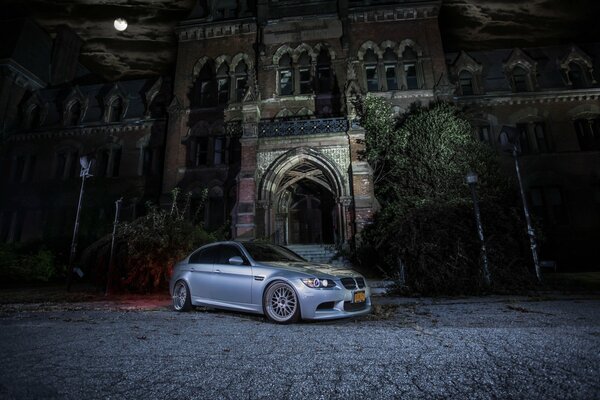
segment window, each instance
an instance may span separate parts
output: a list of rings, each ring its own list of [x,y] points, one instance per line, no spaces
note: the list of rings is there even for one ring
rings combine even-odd
[[[521,154],[525,155],[531,153],[531,148],[529,142],[529,129],[527,123],[521,123],[517,124],[518,136],[519,145]]]
[[[460,91],[461,95],[465,96],[472,95],[474,94],[473,83],[473,75],[468,71],[464,70],[460,72],[459,77],[459,81]]]
[[[230,89],[229,80],[229,70],[227,65],[224,62],[219,68],[217,75],[217,101],[219,105],[226,104],[229,100],[229,93]]]
[[[29,113],[29,128],[33,129],[38,128],[41,126],[41,110],[39,106],[37,105],[33,105],[30,110]]]
[[[63,151],[60,152],[56,154],[56,164],[55,173],[54,175],[56,179],[62,179],[64,178],[67,161],[67,153]]]
[[[322,49],[319,54],[317,58],[317,88],[319,93],[330,93],[332,89],[332,80],[330,62],[330,58],[326,49]]]
[[[192,254],[189,259],[189,263],[198,264],[213,264],[218,255],[218,246],[212,246],[207,248],[202,249]]]
[[[300,86],[299,89],[301,94],[308,94],[312,92],[312,80],[311,71],[310,58],[306,52],[303,52],[298,61],[298,66],[299,82]]]
[[[230,165],[232,165],[240,162],[241,160],[241,144],[239,138],[235,137],[230,138],[229,152],[229,156],[228,160]]]
[[[204,137],[196,138],[194,142],[194,151],[193,166],[197,167],[202,166],[206,166],[207,164],[208,142],[208,138]]]
[[[224,163],[224,146],[225,138],[223,137],[215,137],[214,140],[214,150],[213,157],[214,165],[220,165]]]
[[[397,63],[397,58],[395,54],[391,48],[387,48],[385,52],[383,57],[385,74],[387,90],[398,90],[397,71],[396,67]]]
[[[293,75],[291,65],[291,59],[289,54],[285,54],[279,61],[279,87],[281,95],[292,95],[294,88]]]
[[[513,86],[515,92],[528,92],[527,75],[527,71],[521,67],[517,66],[513,70],[512,74]]]
[[[545,126],[543,122],[536,122],[533,126],[534,130],[536,143],[538,152],[545,153],[550,151],[549,146],[547,138],[545,131]]]
[[[79,101],[74,101],[69,108],[68,119],[68,121],[67,125],[72,126],[79,125],[80,123],[82,111],[81,104]]]
[[[574,124],[580,148],[583,151],[587,151],[600,150],[600,118],[596,118],[594,119],[579,119],[574,121]]]
[[[110,106],[109,117],[109,122],[120,122],[122,118],[124,109],[123,108],[123,101],[121,97],[117,97],[111,102]]]
[[[587,87],[584,70],[582,69],[581,65],[575,62],[571,62],[569,65],[568,76],[570,81],[573,88],[583,88]]]
[[[380,90],[379,80],[377,68],[378,68],[378,61],[377,57],[372,49],[369,49],[366,53],[364,58],[366,78],[367,84],[367,90],[370,92],[375,92]]]
[[[558,224],[563,225],[568,224],[568,215],[566,205],[564,201],[562,192],[557,186],[548,186],[544,187],[530,187],[529,194],[532,212],[535,216],[541,219],[544,223],[554,225]]]
[[[478,137],[481,142],[491,143],[490,142],[490,130],[489,126],[479,126],[477,129],[478,133]]]
[[[235,83],[236,101],[241,102],[245,94],[247,87],[247,67],[246,62],[242,61],[237,64],[235,71],[235,79],[236,79]]]
[[[245,260],[241,252],[235,246],[231,245],[219,245],[218,256],[214,263],[229,265],[229,259],[232,257],[240,257]]]
[[[74,151],[69,154],[69,159],[68,161],[69,165],[68,178],[74,178],[79,176],[80,167],[79,158],[79,153],[76,151]]]
[[[413,90],[419,88],[416,65],[417,59],[417,55],[411,47],[407,47],[403,53],[402,57],[404,62],[404,71],[406,83],[406,88],[409,90]]]
[[[151,175],[154,171],[153,170],[153,159],[154,154],[153,149],[151,149],[147,147],[141,147],[140,150],[142,153],[141,157],[142,161],[142,167],[141,171],[143,176],[147,176]]]
[[[121,156],[121,149],[114,146],[113,148],[101,150],[98,154],[98,166],[97,175],[100,177],[118,177],[120,168]]]
[[[209,107],[214,106],[217,100],[216,90],[217,91],[213,65],[211,61],[207,61],[200,71],[192,89],[190,96],[190,102],[192,107]]]

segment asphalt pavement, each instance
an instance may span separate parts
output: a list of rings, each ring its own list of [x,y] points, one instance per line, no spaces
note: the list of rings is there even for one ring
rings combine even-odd
[[[170,311],[165,304],[137,302],[131,304],[101,303],[11,305],[0,306],[0,399],[66,398],[71,399],[163,399],[169,398],[226,399],[547,399],[600,399],[600,297],[558,297],[554,298],[527,298],[493,297],[461,299],[416,299],[378,298],[376,313],[370,317],[326,322],[307,322],[284,326],[272,324],[259,316],[202,309],[180,314]]]

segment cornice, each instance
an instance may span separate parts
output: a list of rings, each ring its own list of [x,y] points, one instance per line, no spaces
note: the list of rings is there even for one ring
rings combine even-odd
[[[6,141],[13,142],[18,142],[42,139],[76,137],[87,136],[95,134],[107,134],[124,133],[143,130],[144,129],[151,128],[155,122],[160,121],[165,119],[152,119],[139,122],[109,125],[100,125],[83,127],[67,128],[62,128],[46,130],[42,130],[34,132],[16,133],[9,137]]]
[[[378,8],[362,8],[350,9],[348,15],[349,20],[354,23],[386,22],[393,21],[399,21],[432,18],[437,18],[439,13],[440,5],[436,2],[430,2],[422,4],[412,2],[404,5],[398,5],[394,7]]]
[[[201,21],[182,24],[175,28],[175,32],[178,38],[179,42],[183,42],[208,39],[225,37],[246,34],[255,34],[257,30],[256,20],[253,18],[247,18],[243,19],[212,22],[207,22]]]
[[[496,105],[515,105],[526,104],[547,103],[576,102],[588,100],[596,100],[600,98],[600,88],[585,88],[587,89],[567,90],[555,90],[540,92],[512,93],[498,94],[490,94],[470,96],[457,96],[453,97],[454,101],[461,104]]]

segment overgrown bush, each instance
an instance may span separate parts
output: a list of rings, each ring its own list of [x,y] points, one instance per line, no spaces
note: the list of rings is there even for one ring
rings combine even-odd
[[[377,268],[385,275],[396,277],[409,291],[424,294],[464,294],[492,290],[501,291],[531,286],[532,276],[527,266],[526,239],[515,186],[501,175],[496,154],[486,145],[478,142],[471,135],[472,128],[455,107],[442,103],[435,104],[428,108],[417,107],[400,119],[395,119],[388,104],[380,98],[368,96],[363,103],[361,124],[366,128],[366,157],[374,169],[376,195],[382,206],[373,223],[364,232],[355,253],[356,259],[363,268]],[[483,286],[480,246],[475,225],[472,202],[469,189],[464,180],[468,171],[476,171],[479,176],[478,189],[492,281],[491,289]]]
[[[194,224],[194,214],[198,214],[200,209],[190,210],[190,194],[181,199],[178,190],[173,191],[172,205],[168,210],[162,209],[155,205],[149,205],[147,214],[131,222],[120,224],[117,229],[117,234],[115,239],[114,272],[111,277],[111,287],[115,290],[124,290],[138,292],[145,292],[166,288],[175,263],[187,256],[194,249],[204,244],[222,239],[225,235],[224,230],[208,233],[201,225]],[[110,234],[95,243],[84,252],[84,262],[94,270],[94,278],[100,284],[106,283],[110,252]]]
[[[37,250],[31,251],[12,244],[2,244],[0,247],[0,281],[4,283],[17,283],[46,282],[64,276],[64,266],[56,263],[53,253],[43,248]]]

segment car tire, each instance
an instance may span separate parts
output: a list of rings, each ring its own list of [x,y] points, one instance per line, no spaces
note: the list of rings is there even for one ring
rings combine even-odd
[[[173,291],[173,298],[172,296],[174,310],[178,312],[183,312],[191,310],[192,306],[191,301],[191,294],[188,286],[184,280],[180,280],[175,283]]]
[[[275,323],[286,324],[297,322],[300,317],[300,305],[298,297],[292,286],[285,282],[281,281],[276,281],[268,286],[263,295],[263,310],[268,319]]]

